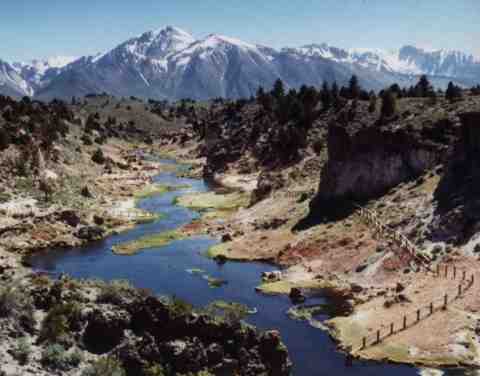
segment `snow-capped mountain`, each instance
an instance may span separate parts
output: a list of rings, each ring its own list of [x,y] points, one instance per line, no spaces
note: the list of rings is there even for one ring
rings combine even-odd
[[[433,51],[429,51],[411,46],[405,46],[397,50],[367,49],[358,48],[348,49],[342,49],[324,44],[317,45],[314,44],[291,50],[301,55],[311,57],[321,57],[335,61],[350,64],[357,64],[363,67],[377,71],[383,71],[408,75],[417,75],[426,74],[432,76],[439,76],[456,78],[465,74],[469,69],[478,68],[480,64],[480,59],[464,52],[444,49]]]
[[[34,94],[29,84],[20,74],[15,68],[8,63],[4,61],[0,60],[0,94],[9,95],[13,97],[30,96]]]
[[[230,37],[214,34],[197,39],[187,32],[175,27],[169,26],[163,29],[146,32],[98,55],[78,58],[60,58],[23,64],[4,65],[0,73],[0,93],[6,91],[6,81],[17,95],[34,95],[40,99],[67,98],[93,93],[107,92],[119,96],[133,95],[146,98],[177,99],[186,97],[204,99],[221,96],[235,98],[252,96],[260,86],[270,87],[277,78],[281,78],[289,87],[298,87],[304,84],[318,86],[325,80],[329,82],[337,81],[341,85],[346,84],[352,74],[357,74],[362,85],[368,89],[380,89],[395,82],[405,86],[413,84],[420,74],[427,74],[436,86],[443,87],[451,80],[468,86],[480,82],[480,61],[472,56],[458,51],[428,51],[410,46],[390,51],[375,49],[344,49],[324,44],[312,44],[297,48],[284,48],[279,50],[246,42]]]

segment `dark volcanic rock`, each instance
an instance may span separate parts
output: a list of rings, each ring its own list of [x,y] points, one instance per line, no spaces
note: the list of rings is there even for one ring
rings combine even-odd
[[[448,166],[434,194],[434,198],[438,203],[432,223],[429,225],[427,237],[433,241],[443,241],[460,245],[465,243],[476,233],[480,230],[480,188],[477,183],[480,179],[480,112],[469,112],[458,115],[462,122],[461,135],[450,158]]]
[[[70,226],[72,227],[76,227],[80,222],[80,218],[75,211],[71,210],[66,210],[60,213],[60,220],[66,223]]]
[[[441,123],[443,130],[442,136],[438,135],[439,130],[429,130],[437,124],[426,126],[420,129],[414,129],[394,123],[386,125],[374,124],[366,125],[354,123],[346,125],[336,122],[330,124],[328,132],[328,161],[321,174],[319,189],[317,196],[312,202],[312,209],[319,214],[328,213],[329,209],[337,210],[351,201],[360,201],[376,197],[402,182],[416,178],[445,159],[445,153],[455,136],[454,124],[444,119]],[[430,139],[424,136],[430,134]]]
[[[100,227],[96,226],[87,226],[80,228],[75,235],[77,238],[89,241],[98,240],[102,239],[104,234],[104,230]]]
[[[280,173],[262,172],[259,177],[257,183],[257,187],[252,193],[251,200],[251,204],[253,205],[258,202],[269,196],[271,192],[277,190],[281,188],[285,185],[285,181]]]
[[[83,337],[84,343],[91,352],[101,354],[111,351],[114,348],[121,342],[124,337],[124,331],[129,327],[130,319],[128,312],[117,309],[114,311],[106,311],[94,310],[90,316]]]

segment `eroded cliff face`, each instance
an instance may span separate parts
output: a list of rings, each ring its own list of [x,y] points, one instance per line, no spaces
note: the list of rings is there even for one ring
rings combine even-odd
[[[437,204],[433,220],[429,226],[427,237],[433,241],[443,241],[459,245],[465,244],[480,232],[480,112],[467,112],[459,115],[462,123],[460,136],[449,159],[449,163],[441,180],[434,194],[434,198]]]
[[[457,132],[455,123],[447,119],[437,122],[415,127],[404,121],[385,125],[375,124],[370,125],[355,123],[346,125],[339,122],[334,122],[329,125],[328,134],[328,161],[321,174],[318,194],[312,202],[312,212],[321,216],[323,211],[334,211],[350,202],[359,202],[377,197],[402,182],[417,178],[427,170],[442,162]]]

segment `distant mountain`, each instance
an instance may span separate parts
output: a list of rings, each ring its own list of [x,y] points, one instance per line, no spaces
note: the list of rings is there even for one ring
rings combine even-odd
[[[32,90],[36,92],[39,89],[49,84],[52,79],[62,72],[63,68],[78,58],[75,57],[58,56],[44,60],[35,60],[25,63],[13,63],[12,66],[28,83]]]
[[[319,86],[325,80],[329,82],[337,81],[341,85],[345,85],[352,74],[356,74],[364,88],[378,90],[395,82],[405,86],[414,84],[420,74],[427,74],[436,87],[445,87],[450,79],[461,85],[469,86],[480,82],[480,61],[473,56],[457,51],[427,51],[411,46],[406,46],[394,51],[359,49],[343,49],[325,44],[312,44],[297,48],[284,48],[279,50],[242,41],[234,38],[213,34],[199,40],[181,29],[170,26],[160,30],[150,31],[129,40],[102,54],[75,59],[69,58],[10,65],[4,62],[0,66],[0,93],[10,92],[19,95],[32,95],[40,99],[67,98],[93,93],[107,92],[119,96],[135,96],[147,98],[168,99],[190,98],[205,99],[216,97],[238,98],[254,95],[259,86],[269,88],[277,78],[281,78],[288,87],[296,88],[304,84]]]
[[[19,97],[29,95],[29,96],[33,95],[33,91],[30,86],[28,82],[20,75],[18,71],[5,61],[0,60],[0,94],[8,95],[14,97]]]

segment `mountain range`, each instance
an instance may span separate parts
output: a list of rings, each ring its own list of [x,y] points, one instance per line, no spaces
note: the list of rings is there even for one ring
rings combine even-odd
[[[181,98],[206,99],[218,97],[236,98],[253,96],[260,85],[269,89],[277,78],[282,79],[288,87],[296,88],[304,84],[318,86],[325,80],[330,83],[336,81],[341,85],[345,85],[353,74],[357,75],[361,85],[368,89],[378,90],[396,82],[402,86],[412,85],[417,81],[419,75],[426,74],[436,87],[445,88],[449,80],[464,86],[472,86],[480,83],[480,59],[460,51],[443,50],[429,51],[412,46],[405,46],[397,50],[390,51],[375,49],[344,49],[324,44],[312,44],[297,48],[276,49],[246,42],[233,38],[215,34],[199,39],[176,27],[169,26],[159,30],[149,31],[131,39],[102,54],[77,58],[61,57],[44,61],[38,60],[28,63],[9,63],[0,59],[0,94],[17,97],[26,96],[47,100],[55,98],[69,99],[74,96],[105,92],[118,96],[135,96],[145,98],[177,100]]]

